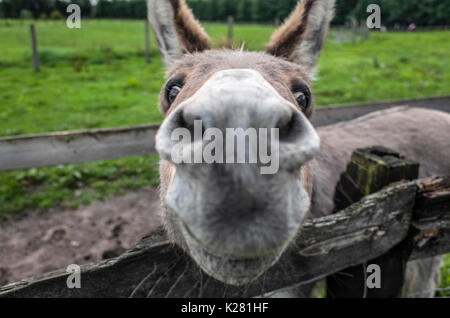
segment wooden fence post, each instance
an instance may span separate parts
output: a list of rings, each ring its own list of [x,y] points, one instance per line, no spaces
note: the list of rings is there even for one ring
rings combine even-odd
[[[277,29],[280,25],[280,19],[277,17],[276,16],[274,23],[274,24]]]
[[[351,36],[352,44],[354,45],[356,44],[357,30],[358,24],[355,18],[352,18],[350,22],[351,32]]]
[[[35,28],[33,24],[31,24],[30,27],[31,46],[32,54],[32,59],[33,67],[35,72],[39,72],[40,68],[39,62],[39,58],[37,46],[37,41]]]
[[[145,51],[146,63],[149,64],[150,64],[151,60],[150,41],[149,23],[148,20],[145,20]]]
[[[361,20],[360,25],[360,32],[361,40],[362,42],[367,41],[370,35],[370,31],[366,24],[364,20]]]
[[[228,42],[231,46],[232,44],[233,39],[233,35],[234,17],[232,16],[228,16]]]
[[[403,180],[415,180],[418,176],[419,164],[405,158],[398,153],[389,149],[380,146],[363,149],[359,149],[354,152],[345,172],[341,176],[340,180],[337,186],[334,200],[335,204],[335,211],[339,211],[358,201],[363,197],[378,191],[391,183]]]
[[[386,148],[378,146],[364,149],[359,149],[354,152],[345,172],[341,176],[335,192],[335,212],[345,208],[358,201],[363,197],[378,191],[389,184],[402,180],[415,180],[418,176],[419,164],[406,159],[398,153]],[[364,264],[347,268],[327,278],[327,296],[332,297],[352,297],[361,298],[382,296],[383,297],[399,297],[402,290],[406,265],[413,248],[410,236],[398,244],[385,254]],[[381,288],[367,289],[367,268],[368,264],[377,264],[382,271],[382,277],[389,277],[389,280],[384,279]]]

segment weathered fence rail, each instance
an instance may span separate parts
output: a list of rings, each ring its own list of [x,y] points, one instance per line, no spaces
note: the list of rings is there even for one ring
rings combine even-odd
[[[134,156],[152,155],[156,153],[155,148],[155,135],[159,125],[143,125],[139,126],[107,129],[101,129],[71,132],[61,132],[45,134],[4,138],[0,138],[0,171],[8,171],[57,165],[87,162],[98,160],[111,159]]]
[[[286,288],[292,288],[293,281],[299,285],[318,279],[350,266],[356,265],[384,254],[401,241],[409,238],[414,246],[411,259],[418,259],[442,254],[450,251],[450,178],[432,178],[391,185],[374,194],[367,196],[337,214],[311,220],[305,224],[297,240],[274,267],[252,284],[242,287],[238,287],[226,285],[204,274],[185,252],[170,243],[162,231],[144,239],[135,247],[119,257],[101,262],[82,266],[80,289],[67,289],[66,281],[69,274],[62,270],[23,280],[0,288],[0,297],[204,297],[251,297]]]
[[[139,126],[105,129],[88,130],[71,132],[61,132],[46,134],[0,138],[0,171],[8,171],[57,165],[77,163],[134,156],[149,155],[155,155],[154,138],[159,125],[143,125]],[[315,126],[324,126],[347,120],[353,119],[371,112],[401,105],[434,109],[450,112],[450,96],[420,99],[339,106],[339,105],[318,109],[312,117],[312,121]]]

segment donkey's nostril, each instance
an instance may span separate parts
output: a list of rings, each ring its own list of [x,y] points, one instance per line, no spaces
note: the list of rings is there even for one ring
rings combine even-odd
[[[175,111],[170,119],[167,119],[167,122],[170,122],[170,128],[168,132],[171,133],[176,129],[184,129],[188,130],[192,137],[195,133],[199,133],[203,134],[205,130],[204,123],[201,116],[193,114],[189,111],[181,108]]]
[[[301,128],[302,123],[299,117],[299,114],[295,111],[294,110],[289,117],[284,117],[280,119],[277,123],[276,128],[280,129],[279,130],[279,139],[280,141],[289,142],[293,141],[297,138],[297,134]]]
[[[201,115],[193,113],[193,112],[186,109],[183,109],[180,113],[180,115],[178,119],[178,127],[188,129],[191,134],[191,136],[194,136],[194,133],[201,133],[201,136],[203,136],[205,131],[205,124],[203,119]],[[197,131],[194,130],[201,128],[201,130]]]

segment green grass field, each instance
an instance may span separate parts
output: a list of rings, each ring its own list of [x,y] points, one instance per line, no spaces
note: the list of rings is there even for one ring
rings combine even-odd
[[[9,136],[57,131],[142,124],[161,121],[162,117],[157,108],[157,99],[163,80],[164,68],[152,42],[152,64],[146,64],[144,57],[144,21],[95,20],[83,22],[81,29],[69,29],[61,21],[34,22],[36,26],[41,64],[41,73],[32,72],[28,27],[30,22],[0,21],[0,136]],[[354,45],[350,42],[338,43],[334,41],[334,32],[332,30],[320,61],[318,78],[314,86],[317,106],[342,103],[372,101],[450,94],[449,32],[407,33],[373,33],[368,41]],[[158,158],[134,158],[39,169],[0,174],[0,220],[31,210],[45,210],[53,206],[62,204],[74,207],[81,203],[144,185],[157,183],[154,164]],[[248,50],[262,50],[274,27],[255,25],[237,25],[234,30],[235,46],[239,48],[244,41]],[[206,24],[205,28],[217,46],[225,42],[227,26],[219,24]]]
[[[152,64],[146,64],[144,57],[144,21],[95,21],[83,21],[82,29],[68,29],[63,22],[36,22],[41,66],[41,73],[32,72],[28,27],[30,22],[6,21],[0,23],[0,137],[56,131],[143,124],[161,121],[162,117],[157,108],[157,98],[163,81],[164,69],[152,41]],[[334,41],[334,32],[332,30],[320,61],[318,79],[314,85],[317,107],[332,104],[400,99],[450,94],[450,32],[384,33],[373,33],[368,40],[354,45],[350,42],[339,43]],[[12,172],[0,174],[0,222],[29,213],[39,213],[55,206],[75,207],[109,195],[115,195],[147,185],[158,185],[157,157],[145,158],[140,157]],[[239,47],[243,41],[247,50],[262,50],[274,28],[269,26],[237,25],[234,30],[235,47]],[[205,28],[217,46],[225,42],[228,27],[218,24],[206,24]],[[446,265],[442,270],[444,286],[450,286],[450,258],[446,257]]]

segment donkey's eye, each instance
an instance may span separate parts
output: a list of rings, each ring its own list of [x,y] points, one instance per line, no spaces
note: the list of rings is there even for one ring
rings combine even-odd
[[[311,105],[311,92],[309,88],[306,83],[305,83],[301,80],[296,80],[292,85],[291,89],[294,97],[298,105],[304,113],[306,113]]]
[[[308,100],[310,99],[307,93],[308,92],[306,92],[299,91],[294,93],[294,96],[298,104],[304,112],[305,111],[306,111],[309,106],[310,101]]]
[[[178,95],[181,91],[181,85],[177,84],[174,85],[168,88],[168,90],[167,99],[170,105],[171,104],[175,101],[175,100]]]
[[[167,108],[171,106],[171,105],[175,100],[181,91],[183,87],[185,82],[184,80],[184,76],[178,74],[169,79],[165,86],[164,90],[165,98],[165,103]]]

